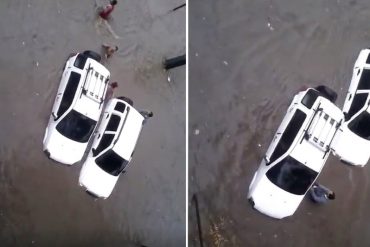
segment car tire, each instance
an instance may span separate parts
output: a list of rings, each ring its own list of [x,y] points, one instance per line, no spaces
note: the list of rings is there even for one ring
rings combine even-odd
[[[122,96],[118,97],[117,98],[124,101],[130,105],[133,106],[133,101],[129,98]]]
[[[335,102],[337,98],[337,93],[333,90],[328,87],[323,85],[320,85],[315,88],[315,89],[321,93],[323,97],[327,98],[329,100],[333,103],[335,103]]]
[[[97,61],[98,62],[102,61],[101,60],[101,56],[97,53],[93,51],[89,50],[87,50],[83,52],[83,54],[92,59]]]

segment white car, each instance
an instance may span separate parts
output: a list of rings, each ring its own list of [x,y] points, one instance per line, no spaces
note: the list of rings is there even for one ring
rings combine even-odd
[[[294,214],[306,194],[320,173],[331,151],[331,144],[344,117],[344,113],[329,100],[335,101],[336,96],[332,97],[324,92],[330,90],[327,88],[321,88],[320,92],[315,89],[311,88],[297,94],[294,98],[268,149],[266,154],[253,178],[249,188],[248,198],[253,207],[264,214],[274,218],[280,219]]]
[[[340,157],[343,162],[348,164],[362,166],[366,165],[370,157],[370,107],[369,109],[370,99],[369,95],[370,93],[370,49],[365,49],[360,52],[353,69],[353,73],[350,85],[343,108],[343,111],[345,115],[345,120],[340,129],[333,142],[335,146],[333,149],[334,154]],[[351,146],[347,144],[351,142]]]
[[[83,186],[90,195],[106,199],[112,192],[118,180],[121,173],[124,172],[131,159],[144,122],[144,118],[132,105],[132,100],[122,97],[109,100],[105,109],[104,113],[93,142],[92,147],[84,164],[80,173],[79,182],[80,186]]]
[[[71,165],[81,160],[87,147],[90,138],[95,129],[103,108],[103,104],[110,76],[110,72],[100,63],[100,56],[94,52],[89,51],[84,52],[71,55],[66,62],[47,128],[46,127],[43,143],[43,150],[49,158],[64,164]]]

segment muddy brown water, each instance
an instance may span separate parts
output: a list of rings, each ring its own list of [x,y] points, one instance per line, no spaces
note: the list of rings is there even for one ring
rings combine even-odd
[[[293,96],[303,85],[314,86],[321,84],[328,85],[338,93],[337,104],[342,107],[352,73],[353,64],[360,50],[370,46],[369,18],[370,4],[366,1],[356,0],[320,1],[308,2],[286,0],[278,1],[213,1],[190,1],[189,14],[190,45],[189,50],[189,134],[189,198],[197,194],[204,246],[370,246],[370,215],[369,166],[362,169],[343,165],[335,157],[330,157],[317,181],[333,189],[337,196],[336,200],[324,206],[314,205],[306,198],[293,216],[279,221],[253,211],[246,198],[250,182]],[[189,246],[200,246],[194,202],[189,202]]]
[[[162,58],[180,55],[185,52],[185,13],[184,8],[168,15],[168,11],[183,2],[162,0],[154,1],[139,0],[131,2],[121,1],[113,13],[110,26],[95,22],[95,1],[54,1],[38,0],[32,1],[0,1],[0,52],[0,111],[1,115],[0,146],[0,246],[141,246],[185,246],[185,67],[177,68],[169,73],[172,82],[168,83],[168,74],[161,69]],[[61,70],[69,53],[87,49],[99,51],[102,42],[119,46],[119,51],[105,64],[111,70],[111,79],[120,83],[115,96],[125,95],[132,98],[137,109],[151,109],[154,113],[154,118],[150,119],[144,128],[131,164],[125,175],[121,176],[111,196],[106,200],[93,200],[77,185],[81,163],[69,168],[49,161],[42,152],[42,140],[60,78]]]

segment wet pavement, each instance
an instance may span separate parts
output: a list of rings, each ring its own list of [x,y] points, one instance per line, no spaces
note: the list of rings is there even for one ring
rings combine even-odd
[[[189,199],[196,195],[198,200],[203,242],[207,246],[370,246],[370,201],[369,166],[362,169],[344,165],[336,158],[330,157],[317,181],[336,191],[336,200],[324,206],[314,205],[306,198],[293,216],[280,221],[272,219],[253,210],[246,199],[250,182],[293,96],[304,85],[326,84],[338,92],[337,104],[342,107],[352,73],[353,65],[361,49],[369,47],[370,41],[369,17],[370,5],[367,1],[358,0],[344,1],[280,1],[217,1],[204,0],[190,2],[189,9],[189,67]],[[200,246],[194,201],[189,201],[189,246]]]
[[[1,120],[0,145],[0,246],[178,246],[185,246],[185,66],[167,73],[161,69],[162,58],[182,55],[185,51],[185,8],[172,12],[168,11],[184,2],[164,0],[148,1],[144,0],[120,1],[108,26],[97,21],[95,15],[95,1],[4,0],[0,2],[0,74]],[[155,116],[148,121],[142,132],[131,165],[125,174],[121,176],[111,196],[106,200],[93,200],[78,186],[78,178],[81,165],[66,167],[48,160],[42,151],[42,140],[55,96],[64,62],[69,53],[88,49],[99,51],[102,43],[118,45],[119,51],[105,64],[111,72],[111,79],[120,83],[115,96],[125,95],[132,98],[137,109],[151,109]]]

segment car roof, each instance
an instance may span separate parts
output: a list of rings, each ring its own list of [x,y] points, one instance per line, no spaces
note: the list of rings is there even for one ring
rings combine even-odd
[[[139,136],[142,128],[144,117],[133,107],[124,101],[116,98],[113,98],[108,103],[109,105],[107,110],[110,112],[120,116],[121,117],[120,124],[116,133],[115,133],[113,149],[116,153],[126,160],[130,160],[131,157],[136,145]],[[126,108],[124,112],[122,113],[114,110],[115,105],[119,102],[125,104]]]
[[[323,97],[319,96],[313,106],[312,109],[308,109],[301,104],[297,105],[297,108],[305,112],[307,116],[303,125],[303,131],[307,130],[306,134],[311,133],[315,136],[316,133],[324,137],[317,136],[316,142],[322,141],[325,143],[331,140],[336,132],[332,129],[336,127],[335,124],[339,123],[343,119],[343,115],[342,111],[331,102]],[[325,153],[330,151],[330,149],[326,151],[322,148],[311,138],[303,138],[301,130],[299,137],[297,136],[294,142],[295,142],[293,149],[291,151],[290,155],[300,162],[304,164],[308,167],[318,172],[320,171],[322,167],[326,157]],[[332,126],[324,125],[329,127],[327,129],[319,125],[319,122],[314,122],[318,119],[321,120],[327,118],[327,125],[333,119],[334,123],[333,128],[329,129]],[[315,114],[315,107],[324,113],[320,116],[317,114]],[[311,122],[312,119],[312,126],[309,125]]]
[[[76,93],[73,105],[73,109],[90,118],[98,122],[103,105],[103,103],[108,85],[108,81],[110,76],[110,72],[101,64],[94,60],[88,57],[85,64],[84,69],[81,70],[73,66],[72,66],[70,70],[81,74],[81,77],[78,89]]]

